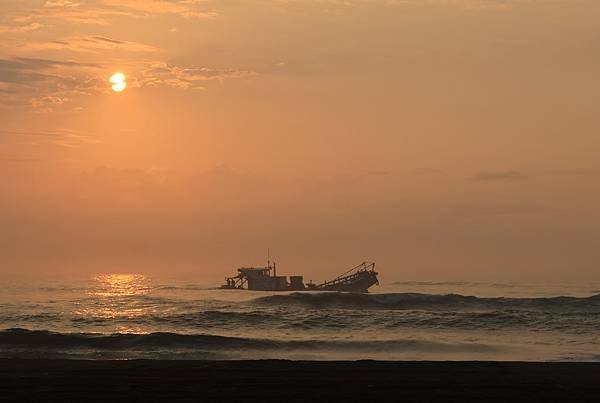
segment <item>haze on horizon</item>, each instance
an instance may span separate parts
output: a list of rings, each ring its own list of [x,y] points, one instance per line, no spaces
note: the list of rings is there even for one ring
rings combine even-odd
[[[0,273],[3,277],[81,275],[98,272],[138,272],[161,276],[191,276],[217,282],[241,265],[262,264],[268,247],[284,273],[322,281],[364,260],[376,260],[383,280],[600,281],[600,113],[600,2],[593,0],[320,0],[3,0],[0,6]],[[115,94],[108,80],[116,71],[127,75],[127,89]]]

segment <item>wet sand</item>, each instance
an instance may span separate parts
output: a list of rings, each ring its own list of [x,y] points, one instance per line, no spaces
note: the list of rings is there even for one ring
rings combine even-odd
[[[0,401],[188,401],[219,402],[223,401],[300,402],[342,401],[346,402],[397,401],[573,401],[600,401],[600,363],[526,363],[504,362],[387,362],[367,361],[345,362],[251,361],[93,361],[49,360],[0,360]]]

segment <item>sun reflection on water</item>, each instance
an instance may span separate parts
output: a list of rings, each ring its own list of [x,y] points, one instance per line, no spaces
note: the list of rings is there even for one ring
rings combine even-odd
[[[86,321],[101,324],[120,333],[139,332],[140,328],[131,328],[121,321],[139,317],[153,312],[157,309],[156,305],[143,297],[151,291],[148,277],[140,274],[101,274],[96,276],[92,287],[88,292],[89,299],[81,304],[75,313],[82,316]]]
[[[109,297],[132,296],[143,295],[149,292],[149,288],[146,276],[139,274],[102,274],[95,277],[97,288],[92,291],[92,295],[103,297]]]

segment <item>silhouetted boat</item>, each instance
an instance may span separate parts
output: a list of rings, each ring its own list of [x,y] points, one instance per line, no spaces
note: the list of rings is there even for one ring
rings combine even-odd
[[[332,280],[319,284],[315,284],[311,282],[305,284],[302,276],[297,275],[293,276],[289,276],[289,282],[287,276],[277,276],[275,263],[268,262],[267,267],[255,267],[239,268],[236,276],[226,278],[226,284],[222,285],[220,289],[241,289],[259,291],[334,291],[355,292],[366,293],[371,286],[378,284],[378,280],[374,262],[364,262],[356,266]]]

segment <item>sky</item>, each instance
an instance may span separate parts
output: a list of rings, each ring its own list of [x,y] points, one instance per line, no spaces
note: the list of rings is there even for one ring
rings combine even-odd
[[[105,272],[130,272],[218,281],[240,266],[264,264],[268,247],[282,274],[302,274],[319,282],[366,260],[376,261],[382,280],[565,281],[600,281],[600,75],[600,2],[593,0],[1,0],[0,5],[0,274],[5,277],[63,277]],[[112,91],[108,78],[117,71],[126,74],[127,88],[119,93]]]

